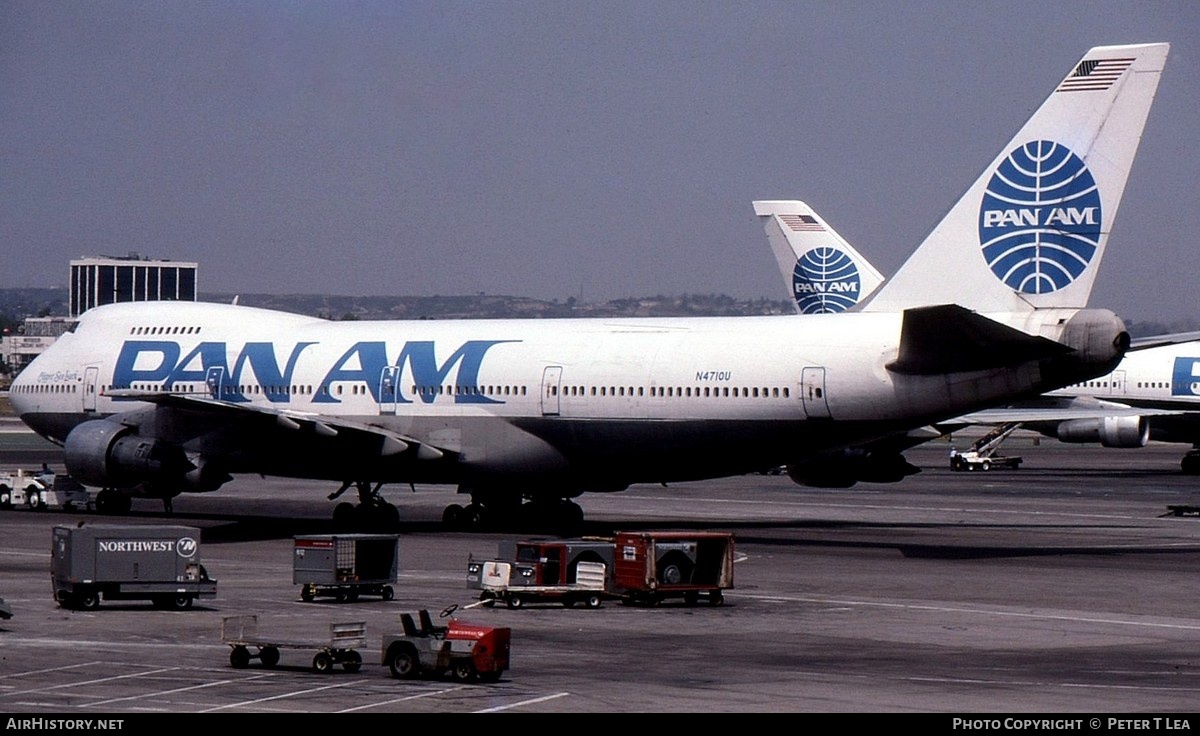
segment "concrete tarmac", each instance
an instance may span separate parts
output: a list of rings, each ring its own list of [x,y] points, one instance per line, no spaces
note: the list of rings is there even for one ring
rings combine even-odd
[[[531,606],[516,610],[481,607],[464,580],[468,556],[490,558],[502,539],[533,536],[528,530],[471,534],[441,530],[442,507],[459,499],[447,488],[384,489],[401,511],[399,576],[395,600],[302,601],[291,576],[294,535],[331,532],[331,484],[242,476],[216,493],[178,498],[169,517],[156,502],[139,500],[125,517],[62,511],[0,510],[0,593],[15,615],[0,622],[0,712],[72,718],[149,713],[442,713],[492,712],[698,713],[715,712],[1009,714],[1187,714],[1200,710],[1200,516],[1168,514],[1168,506],[1200,506],[1200,479],[1179,473],[1184,446],[1155,444],[1139,450],[1109,450],[1017,436],[1003,450],[1025,458],[1020,470],[951,473],[946,442],[929,443],[907,454],[924,472],[899,483],[837,490],[803,488],[780,476],[753,476],[583,496],[588,535],[627,529],[695,529],[733,531],[738,542],[734,585],[721,607],[665,603],[652,609],[608,603],[597,609]],[[96,611],[66,611],[52,600],[49,570],[51,528],[80,523],[188,524],[202,529],[201,557],[219,592],[188,611],[160,611],[145,603],[106,601]],[[399,628],[399,614],[425,608],[435,615],[452,604],[463,621],[513,628],[512,667],[497,684],[459,684],[449,680],[396,681],[380,663],[379,637]],[[285,639],[320,640],[334,621],[365,621],[368,639],[360,671],[317,674],[310,666],[315,649],[284,649],[278,668],[232,668],[220,635],[223,616],[257,613],[261,630]],[[25,433],[0,433],[0,467],[61,466],[61,454]]]

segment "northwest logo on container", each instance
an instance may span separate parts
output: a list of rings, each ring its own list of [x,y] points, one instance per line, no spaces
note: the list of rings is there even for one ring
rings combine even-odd
[[[1078,278],[1091,262],[1099,245],[1102,219],[1101,199],[1095,180],[1084,162],[1064,145],[1052,141],[1040,140],[1029,142],[1011,151],[996,169],[984,194],[979,217],[979,235],[983,255],[994,274],[1013,289],[1026,294],[1045,294],[1064,288]]]

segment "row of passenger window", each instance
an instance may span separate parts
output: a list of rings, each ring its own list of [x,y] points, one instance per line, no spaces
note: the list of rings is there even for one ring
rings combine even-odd
[[[789,398],[790,392],[788,387],[752,387],[706,386],[702,387],[656,386],[647,387],[605,386],[563,386],[560,391],[563,397],[590,396],[643,397],[643,396],[672,398],[676,397],[753,398]],[[559,396],[559,386],[550,384],[547,388],[547,396]]]
[[[130,334],[135,335],[154,335],[177,334],[198,334],[201,330],[201,326],[136,326],[131,328]]]

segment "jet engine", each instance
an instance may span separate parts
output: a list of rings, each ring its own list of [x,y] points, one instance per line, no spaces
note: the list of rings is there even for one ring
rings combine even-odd
[[[1133,416],[1113,416],[1109,417],[1070,420],[1059,423],[1056,434],[1059,440],[1068,443],[1088,443],[1099,442],[1102,446],[1112,448],[1137,448],[1145,446],[1149,438],[1149,424],[1145,417]]]
[[[137,486],[160,489],[155,495],[174,495],[181,491],[201,492],[214,490],[229,479],[228,475],[204,463],[202,459],[190,457],[180,445],[137,435],[132,427],[108,420],[95,420],[81,423],[69,433],[64,444],[64,465],[71,476],[82,484],[110,488],[131,488]]]

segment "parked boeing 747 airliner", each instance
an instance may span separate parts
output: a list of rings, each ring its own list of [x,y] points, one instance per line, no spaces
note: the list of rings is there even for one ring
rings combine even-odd
[[[213,491],[239,473],[324,479],[357,489],[362,513],[395,519],[397,510],[378,495],[388,483],[446,484],[471,497],[468,506],[449,505],[446,520],[472,524],[523,514],[566,521],[581,517],[573,499],[586,492],[620,491],[630,485],[722,477],[780,466],[1104,375],[1115,367],[1129,345],[1124,326],[1114,313],[1086,305],[1168,51],[1166,43],[1094,48],[1082,58],[904,265],[858,312],[733,318],[338,322],[230,305],[187,303],[116,304],[94,308],[16,379],[10,397],[24,422],[63,447],[67,472],[85,484],[105,488],[97,500],[107,509],[125,508],[132,493],[168,499],[180,493]]]

